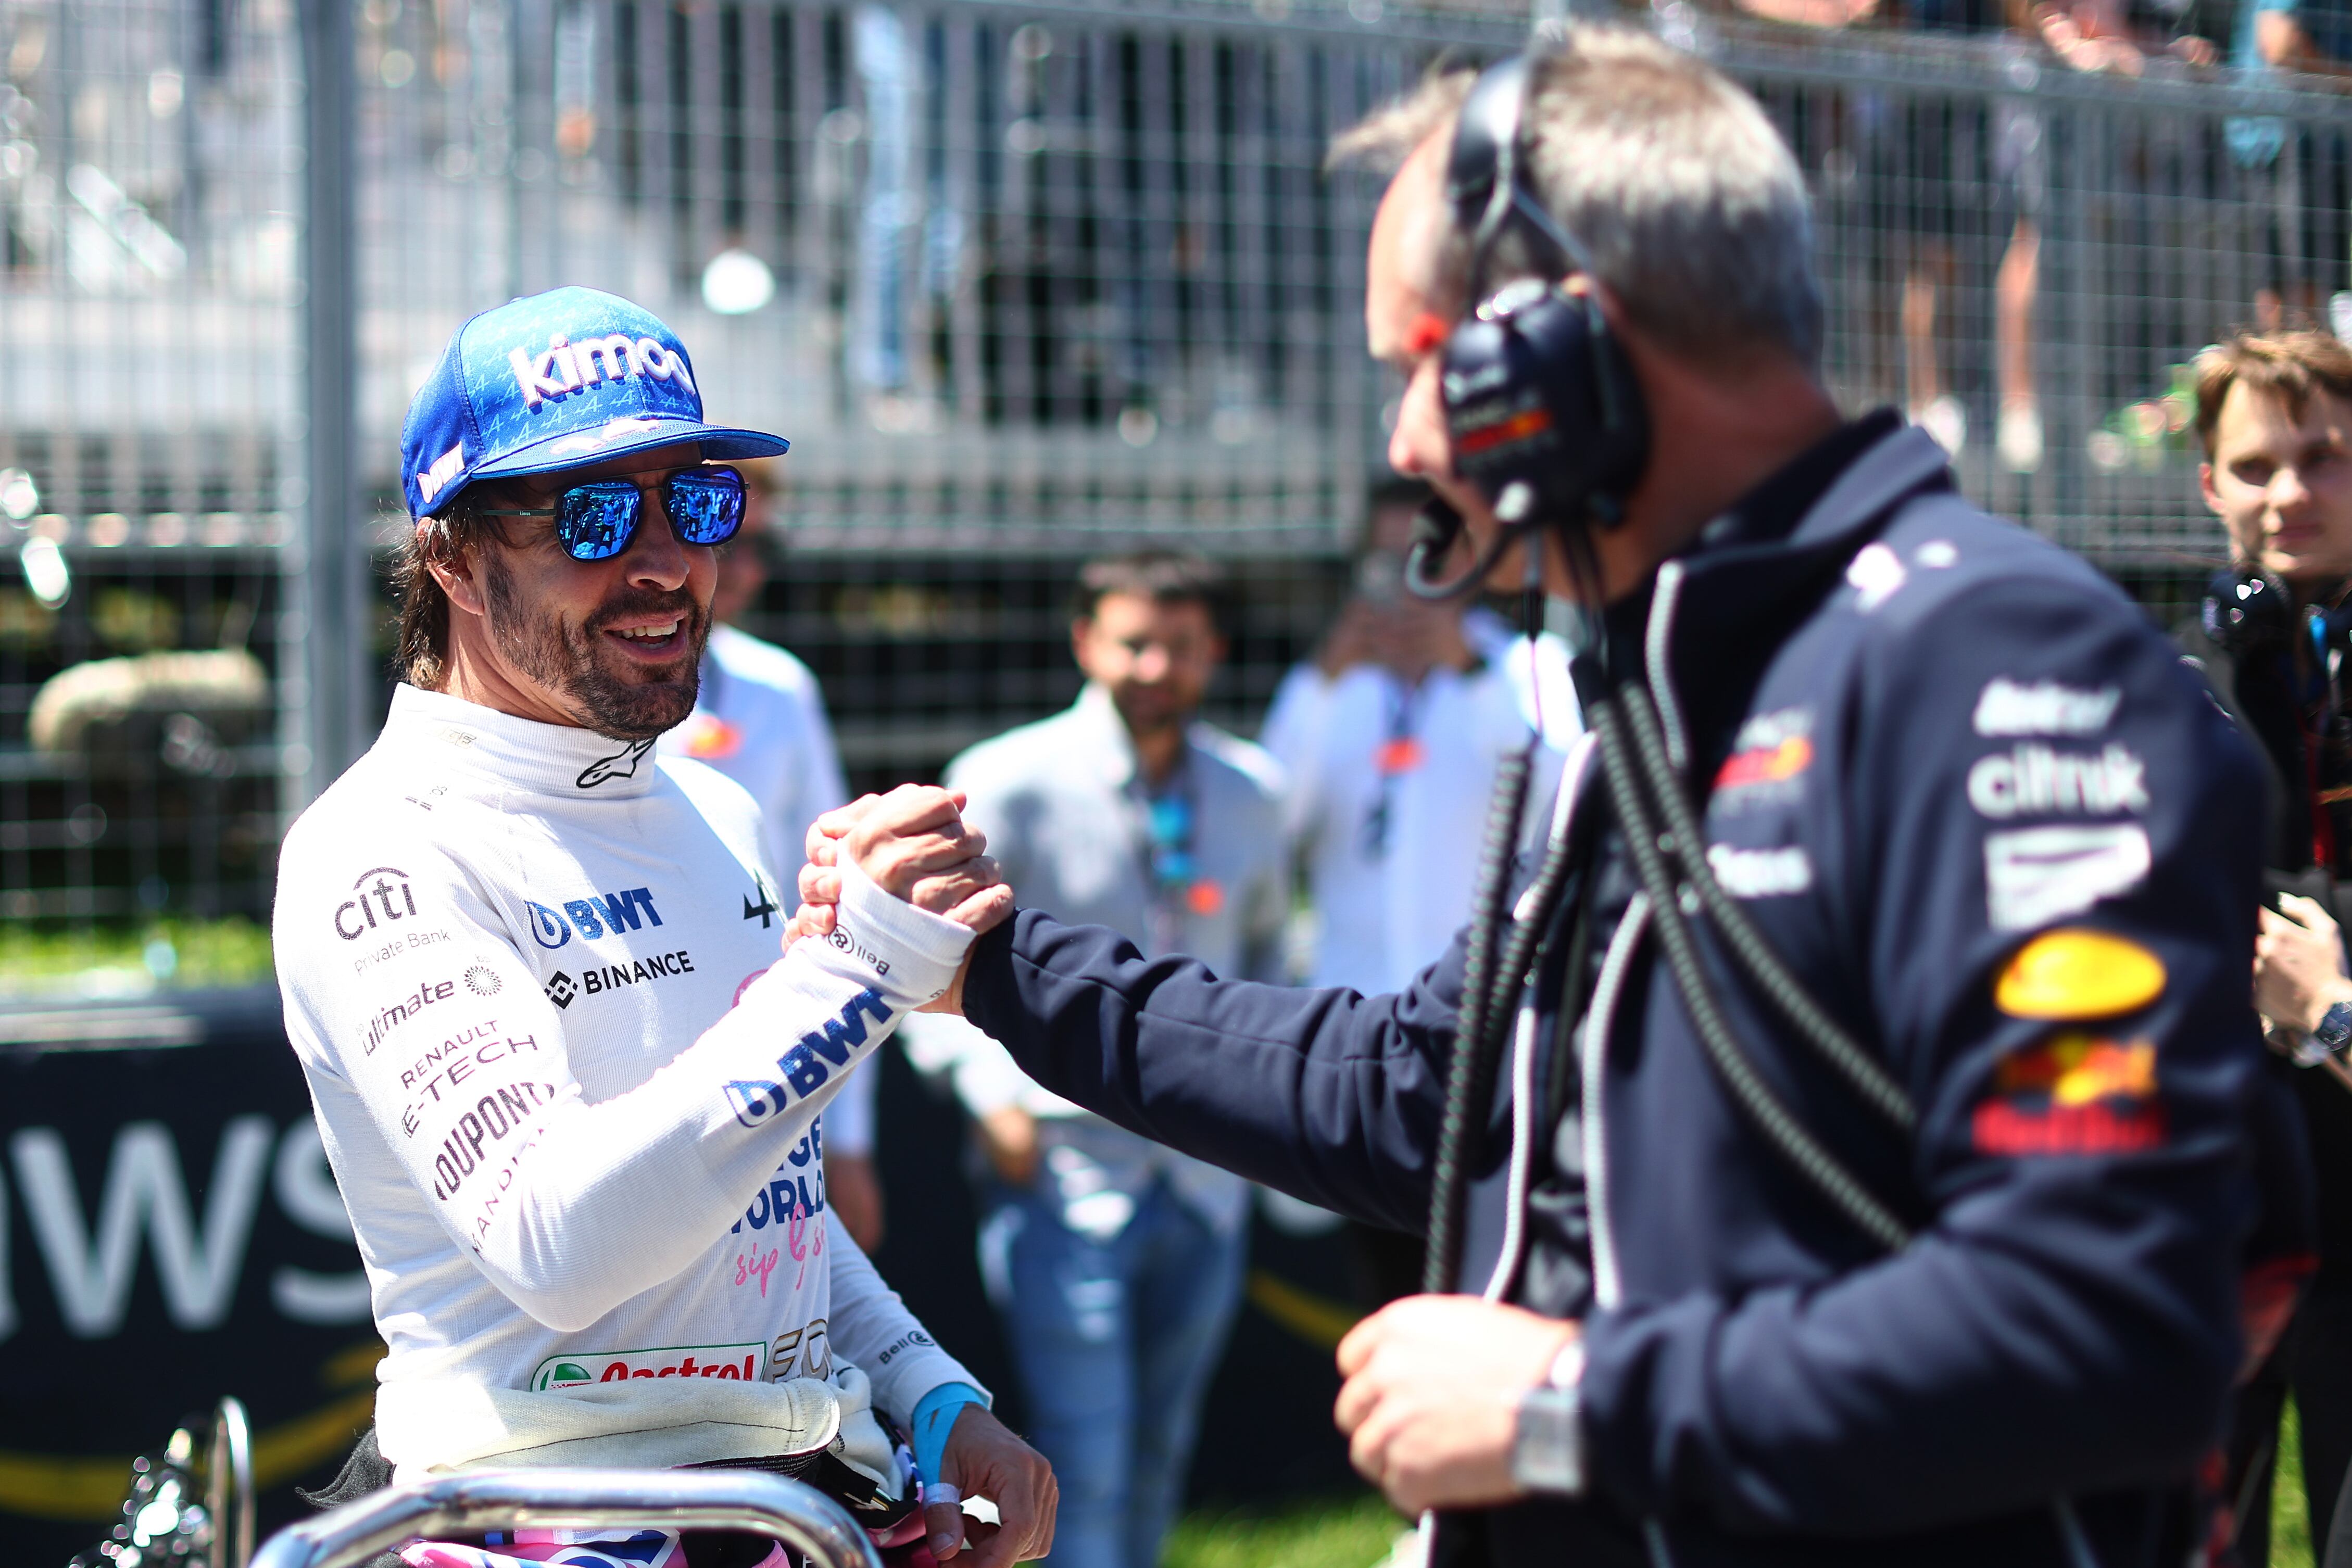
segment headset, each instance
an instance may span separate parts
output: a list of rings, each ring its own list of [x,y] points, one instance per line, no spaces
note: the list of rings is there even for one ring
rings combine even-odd
[[[1809,992],[1711,872],[1689,785],[1667,752],[1654,702],[1640,681],[1608,682],[1591,536],[1623,523],[1625,502],[1651,455],[1646,402],[1593,294],[1527,277],[1498,288],[1449,334],[1442,349],[1440,392],[1456,470],[1490,501],[1503,528],[1478,561],[1448,583],[1431,581],[1428,570],[1459,541],[1463,520],[1448,507],[1425,508],[1405,573],[1406,587],[1429,600],[1476,591],[1508,548],[1547,525],[1558,529],[1580,596],[1597,681],[1578,680],[1586,722],[1598,742],[1602,782],[1644,894],[1659,946],[1706,1052],[1732,1099],[1773,1151],[1885,1250],[1898,1250],[1911,1237],[1907,1218],[1875,1194],[1809,1130],[1754,1062],[1707,975],[1689,919],[1703,909],[1733,966],[1790,1027],[1791,1039],[1831,1068],[1885,1124],[1908,1138],[1917,1121],[1905,1088]],[[1498,767],[1466,936],[1462,997],[1432,1180],[1423,1290],[1457,1290],[1469,1174],[1480,1146],[1516,998],[1541,963],[1577,855],[1572,841],[1549,841],[1511,921],[1504,908],[1536,743]],[[1520,131],[1530,74],[1542,57],[1518,55],[1486,69],[1461,110],[1447,172],[1447,194],[1471,240],[1470,287],[1479,295],[1499,238],[1516,225],[1559,277],[1596,276],[1586,248],[1529,195],[1520,177]],[[1530,606],[1540,585],[1540,556],[1528,550]]]
[[[1521,53],[1487,68],[1476,79],[1459,113],[1444,180],[1457,225],[1470,239],[1468,287],[1479,305],[1448,334],[1440,352],[1440,392],[1455,471],[1487,498],[1503,528],[1482,559],[1451,581],[1434,581],[1430,573],[1454,549],[1465,527],[1458,513],[1439,500],[1423,508],[1404,580],[1416,596],[1442,601],[1476,591],[1512,543],[1546,523],[1580,538],[1590,528],[1612,528],[1623,520],[1625,499],[1648,465],[1650,427],[1646,404],[1625,354],[1612,334],[1595,293],[1565,287],[1569,277],[1598,277],[1587,246],[1537,201],[1523,180],[1521,139],[1529,79],[1539,57]],[[1532,252],[1540,276],[1518,277],[1488,294],[1487,278],[1498,244],[1515,231]]]

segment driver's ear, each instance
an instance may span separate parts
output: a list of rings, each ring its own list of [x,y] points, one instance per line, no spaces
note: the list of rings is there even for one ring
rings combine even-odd
[[[478,550],[487,546],[478,542],[460,542],[448,522],[436,523],[432,537],[425,541],[425,566],[455,609],[477,617],[487,617],[487,597],[480,581]],[[468,528],[466,533],[478,535],[484,530]]]

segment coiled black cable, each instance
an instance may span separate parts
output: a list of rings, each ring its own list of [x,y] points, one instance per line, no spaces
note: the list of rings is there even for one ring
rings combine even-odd
[[[1804,1128],[1748,1061],[1710,991],[1695,940],[1685,921],[1681,889],[1675,885],[1643,801],[1623,730],[1622,691],[1588,708],[1588,725],[1595,734],[1612,805],[1650,906],[1661,947],[1705,1051],[1731,1096],[1775,1151],[1857,1226],[1890,1250],[1899,1250],[1911,1239],[1908,1228]]]
[[[1484,1047],[1495,981],[1495,946],[1504,917],[1503,903],[1532,768],[1533,744],[1505,757],[1497,769],[1475,883],[1465,959],[1464,982],[1433,1172],[1423,1289],[1434,1294],[1454,1291],[1461,1260],[1465,1182],[1464,1173],[1473,1126],[1482,1123],[1492,1091],[1494,1065]]]
[[[1673,854],[1737,962],[1827,1064],[1853,1087],[1866,1104],[1906,1134],[1916,1129],[1916,1114],[1906,1092],[1867,1051],[1822,1010],[1777,956],[1738,904],[1725,893],[1706,860],[1705,840],[1688,798],[1668,756],[1652,695],[1640,685],[1630,683],[1621,691],[1621,707],[1637,756],[1663,814]]]

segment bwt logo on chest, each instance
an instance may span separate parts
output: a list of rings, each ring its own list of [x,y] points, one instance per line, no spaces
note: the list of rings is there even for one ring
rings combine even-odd
[[[640,887],[612,894],[601,894],[565,902],[560,909],[527,900],[534,938],[543,948],[557,949],[566,946],[576,932],[584,940],[595,940],[641,929],[646,924],[657,928],[665,923],[655,908],[648,888]]]
[[[675,381],[688,395],[697,393],[683,356],[670,352],[651,337],[633,340],[623,332],[602,338],[587,338],[575,344],[562,333],[551,337],[548,349],[535,355],[524,347],[511,350],[508,360],[527,409],[536,409],[541,402],[607,382],[619,382],[640,374],[659,381]]]

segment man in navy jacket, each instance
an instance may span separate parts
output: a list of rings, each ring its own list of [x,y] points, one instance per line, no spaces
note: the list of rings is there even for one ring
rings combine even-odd
[[[1865,1106],[1728,961],[1716,922],[1681,897],[1707,983],[1767,1089],[1910,1233],[1895,1249],[1866,1234],[1767,1141],[1702,1046],[1589,748],[1571,759],[1552,834],[1573,857],[1474,1164],[1461,1295],[1412,1297],[1367,1321],[1342,1344],[1339,1417],[1357,1465],[1402,1508],[1442,1510],[1441,1561],[1510,1563],[2179,1563],[2206,1531],[2192,1482],[2242,1358],[2240,1273],[2259,1207],[2244,1128],[2261,1103],[2249,979],[2263,833],[2260,776],[2246,747],[2128,601],[2084,565],[1959,498],[1937,446],[1886,413],[1844,423],[1817,378],[1821,313],[1799,172],[1754,102],[1708,68],[1634,34],[1580,28],[1534,64],[1526,141],[1533,190],[1596,254],[1589,277],[1638,382],[1654,439],[1620,527],[1591,535],[1603,614],[1578,673],[1590,699],[1645,689],[1706,841],[1706,863],[1822,1009],[1867,1049],[1916,1113],[1907,1132]],[[1353,1218],[1413,1231],[1425,1226],[1464,974],[1464,941],[1400,996],[1254,987],[1028,909],[975,945],[960,1005],[1044,1085],[1137,1131]],[[1351,138],[1403,155],[1372,230],[1366,315],[1373,350],[1406,376],[1390,459],[1446,497],[1483,549],[1501,528],[1484,495],[1456,472],[1440,403],[1440,345],[1471,301],[1442,177],[1466,80],[1441,77]],[[803,927],[828,930],[832,846],[856,806],[814,832]],[[1579,591],[1556,536],[1540,536],[1549,591]]]

